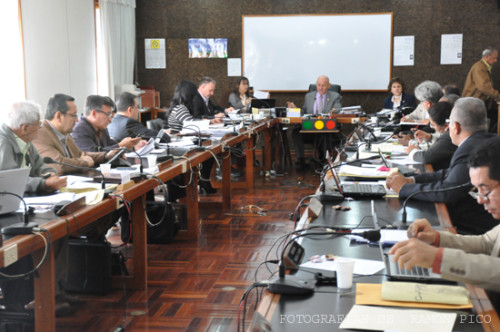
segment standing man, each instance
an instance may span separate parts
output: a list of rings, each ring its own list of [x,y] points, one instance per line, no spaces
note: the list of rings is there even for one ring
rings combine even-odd
[[[308,114],[319,115],[326,113],[336,112],[342,107],[341,102],[342,97],[339,93],[332,91],[328,91],[331,85],[328,77],[323,75],[318,77],[316,84],[316,91],[308,92],[305,96],[305,100],[302,109],[302,115]],[[294,144],[295,153],[297,158],[296,165],[299,170],[303,169],[307,166],[304,157],[304,135],[300,133],[302,127],[300,124],[299,126],[295,126],[292,132],[292,137]],[[294,103],[287,102],[288,107],[296,107]],[[311,134],[307,138],[314,138]]]
[[[158,132],[147,128],[140,122],[138,121],[139,117],[139,110],[136,96],[128,92],[123,92],[119,97],[117,104],[117,115],[112,120],[108,127],[109,134],[114,140],[121,141],[132,135],[147,137],[157,137]],[[170,137],[165,133],[162,138],[166,142],[170,141]]]
[[[226,112],[230,112],[235,109],[232,107],[225,109],[211,101],[211,97],[213,96],[216,86],[216,82],[213,78],[209,77],[202,77],[198,88],[198,92],[193,99],[193,118],[197,119],[208,118],[220,118],[224,117]]]
[[[45,119],[38,135],[32,142],[43,157],[49,157],[56,161],[62,162],[79,167],[91,167],[95,164],[103,163],[114,155],[117,151],[103,152],[83,152],[78,148],[70,134],[78,120],[77,107],[73,97],[63,94],[56,94],[49,99],[46,111]],[[56,164],[51,165],[60,174],[65,174],[78,172],[78,168]]]
[[[397,192],[402,199],[414,194],[413,199],[434,202],[441,202],[446,204],[451,218],[458,232],[473,234],[481,234],[491,229],[498,224],[469,194],[467,188],[446,191],[442,189],[463,185],[470,182],[469,172],[467,164],[467,159],[469,155],[479,143],[495,135],[487,133],[486,110],[483,101],[472,97],[458,99],[450,115],[449,131],[452,143],[458,147],[451,159],[449,168],[430,173],[421,174],[414,177],[405,177],[399,173],[389,176],[386,181],[387,186]],[[435,192],[425,192],[436,190]]]
[[[91,95],[87,97],[85,110],[84,114],[75,126],[71,134],[78,147],[83,151],[95,152],[105,150],[124,148],[131,149],[141,141],[140,137],[135,138],[125,137],[119,143],[110,137],[107,127],[112,121],[114,114],[113,109],[115,106],[110,98],[97,95]]]
[[[482,52],[482,59],[475,63],[471,68],[467,76],[462,95],[464,97],[475,97],[481,99],[485,104],[488,112],[488,116],[490,119],[490,132],[493,128],[496,133],[496,129],[498,114],[498,108],[497,103],[500,99],[500,92],[494,89],[491,73],[492,66],[497,62],[498,56],[498,52],[496,48],[488,47]]]

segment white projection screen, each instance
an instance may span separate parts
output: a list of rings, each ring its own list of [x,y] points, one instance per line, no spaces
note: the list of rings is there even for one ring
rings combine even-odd
[[[310,83],[315,83],[318,76],[323,74],[329,76],[332,83],[341,85],[343,91],[375,91],[386,90],[391,76],[392,50],[392,13],[368,14],[247,16],[242,16],[243,44],[243,72],[255,89],[274,91],[306,91]]]

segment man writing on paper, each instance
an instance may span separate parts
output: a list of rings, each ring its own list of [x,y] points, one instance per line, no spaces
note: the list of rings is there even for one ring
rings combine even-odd
[[[451,159],[449,168],[430,173],[421,174],[414,177],[405,177],[399,173],[395,173],[387,178],[386,185],[399,193],[399,198],[405,198],[415,193],[413,199],[434,202],[441,202],[446,203],[448,210],[456,228],[460,233],[481,234],[491,229],[499,223],[468,195],[467,188],[438,192],[424,192],[430,190],[440,190],[469,183],[470,179],[467,164],[467,158],[477,145],[493,135],[486,132],[487,125],[486,116],[486,110],[483,102],[477,98],[467,97],[457,100],[450,116],[449,131],[452,143],[458,146]],[[422,191],[423,193],[415,194]]]
[[[492,67],[498,60],[498,51],[491,47],[487,47],[482,54],[482,59],[475,63],[471,68],[467,76],[462,95],[465,97],[469,96],[478,98],[485,102],[490,120],[491,120],[490,129],[495,128],[497,124],[498,110],[497,102],[500,100],[500,92],[494,89],[491,73]]]
[[[49,157],[56,161],[65,163],[80,167],[91,167],[95,164],[103,163],[115,155],[117,151],[101,152],[83,152],[78,148],[70,134],[78,120],[77,107],[73,97],[63,94],[56,94],[49,99],[46,111],[45,119],[38,135],[32,142],[43,157]],[[52,164],[59,174],[66,174],[79,172],[78,168],[56,164]]]
[[[231,112],[235,109],[232,107],[224,109],[224,108],[216,104],[210,99],[213,95],[216,87],[216,82],[213,78],[209,77],[202,77],[198,89],[198,93],[194,97],[192,102],[193,108],[193,114],[192,114],[195,119],[210,118],[216,118],[218,123],[223,121],[220,119],[224,117],[226,112]]]
[[[123,138],[119,143],[110,137],[107,127],[112,121],[114,114],[113,109],[115,106],[112,100],[107,97],[96,95],[91,95],[87,97],[84,114],[75,126],[71,134],[78,147],[83,151],[95,152],[114,149],[125,148],[130,149],[134,148],[138,149],[147,143],[141,140],[140,137],[135,138],[127,137]]]
[[[316,91],[309,92],[305,95],[305,99],[302,111],[302,115],[308,114],[315,115],[320,115],[333,112],[336,112],[342,108],[341,101],[342,98],[340,94],[334,91],[328,91],[331,85],[328,77],[323,75],[318,77],[316,84]],[[292,132],[292,138],[294,143],[294,147],[297,160],[296,165],[299,170],[306,167],[304,156],[304,136],[300,132],[303,127],[299,125],[294,128]],[[289,101],[286,105],[290,108],[296,108],[295,104]]]
[[[432,267],[433,271],[441,274],[443,278],[467,283],[495,291],[500,291],[500,225],[481,235],[471,236],[458,235],[443,231],[435,231],[426,219],[417,219],[408,229],[409,240],[400,242],[393,246],[389,254],[395,254],[394,259],[402,267],[410,269],[414,266],[419,266],[427,268]],[[471,155],[468,162],[470,177],[473,187],[470,193],[496,220],[500,219],[500,137],[496,136],[481,143]]]

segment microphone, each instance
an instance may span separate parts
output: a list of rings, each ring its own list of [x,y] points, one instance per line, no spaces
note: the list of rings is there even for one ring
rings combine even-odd
[[[406,229],[408,228],[407,219],[406,206],[409,199],[419,194],[426,193],[428,193],[443,192],[456,190],[464,188],[471,186],[471,182],[468,182],[461,185],[446,188],[430,190],[420,191],[413,193],[406,198],[403,203],[403,205],[402,220],[400,225],[398,225],[398,228],[402,229]]]
[[[143,134],[137,134],[133,131],[131,129],[127,129],[127,132],[129,136],[133,138],[138,137],[146,139],[158,139],[162,140],[166,143],[170,142],[170,136],[166,135],[164,130],[162,129],[159,131],[158,132],[156,136],[152,136]]]
[[[29,217],[28,208],[26,203],[22,197],[14,193],[3,191],[5,192],[0,192],[1,195],[11,195],[16,197],[23,203],[24,207],[24,214],[23,216],[24,222],[20,223],[16,223],[2,228],[0,232],[4,235],[12,236],[26,234],[31,234],[34,227],[38,227],[38,224],[29,222]]]
[[[278,277],[270,281],[268,285],[268,290],[275,294],[282,294],[305,295],[313,293],[314,291],[315,284],[307,281],[301,280],[294,276],[289,275],[285,275],[286,267],[286,260],[298,266],[304,255],[304,248],[294,240],[300,237],[312,235],[346,235],[353,234],[362,236],[372,242],[379,241],[381,237],[380,230],[367,231],[360,233],[354,233],[350,230],[338,231],[328,228],[326,232],[318,232],[306,233],[298,235],[286,244],[281,254]],[[293,249],[287,250],[291,245]]]
[[[205,151],[205,149],[202,145],[201,131],[199,127],[195,125],[191,124],[190,125],[184,126],[183,129],[188,129],[193,131],[197,133],[198,135],[198,148],[195,150],[200,151]]]
[[[57,161],[55,160],[50,157],[44,157],[42,161],[46,164],[58,164],[78,169],[85,170],[91,170],[99,172],[102,179],[101,182],[101,188],[105,190],[105,179],[104,175],[101,171],[96,168],[77,166],[68,163]]]

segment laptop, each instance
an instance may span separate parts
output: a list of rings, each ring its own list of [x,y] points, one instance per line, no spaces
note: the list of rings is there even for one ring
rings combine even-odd
[[[399,165],[397,165],[398,171],[405,176],[412,176],[417,174],[417,171],[414,169],[406,167]],[[378,151],[380,157],[383,163],[387,168],[391,168],[391,166],[388,162],[384,155],[379,148]]]
[[[415,266],[410,270],[404,269],[406,268],[401,269],[398,264],[393,261],[393,255],[390,255],[384,252],[383,245],[382,241],[379,241],[379,249],[381,253],[381,256],[384,262],[387,276],[390,280],[402,281],[425,282],[430,282],[434,281],[444,282],[440,274],[433,273],[431,268],[424,268]],[[376,229],[380,229],[380,227],[376,213],[375,208],[374,202],[372,200],[371,205],[371,211],[374,224]]]
[[[331,160],[327,154],[326,159],[333,178],[335,182],[338,189],[339,193],[345,197],[346,196],[357,198],[381,197],[385,195],[386,191],[384,186],[380,184],[354,183],[346,184],[341,184],[340,180],[336,172],[335,167],[333,167]]]
[[[4,194],[1,192],[9,192],[17,195],[23,197],[30,170],[30,168],[19,168],[17,169],[6,170],[0,171],[0,215],[10,213],[17,211],[22,203],[20,199],[13,195],[8,194]]]
[[[276,103],[276,99],[259,99],[255,98],[251,100],[251,108],[275,108]]]

